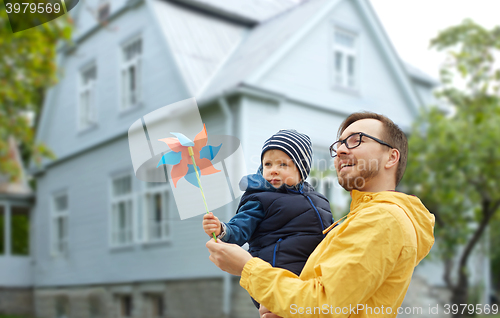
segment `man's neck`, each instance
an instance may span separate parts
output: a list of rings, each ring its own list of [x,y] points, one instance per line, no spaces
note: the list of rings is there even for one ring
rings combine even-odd
[[[395,191],[395,185],[386,183],[387,184],[372,185],[370,186],[368,185],[360,189],[355,189],[361,192],[374,192],[391,191]],[[351,193],[352,195],[352,191],[351,189]]]

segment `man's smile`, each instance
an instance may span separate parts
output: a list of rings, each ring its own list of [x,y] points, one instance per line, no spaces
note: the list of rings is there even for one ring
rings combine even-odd
[[[355,166],[357,164],[354,164],[351,160],[347,160],[345,161],[340,161],[338,165],[338,170],[339,172],[343,170],[344,169]]]

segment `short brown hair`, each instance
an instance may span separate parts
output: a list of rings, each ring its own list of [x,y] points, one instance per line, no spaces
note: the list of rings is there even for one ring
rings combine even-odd
[[[347,117],[340,126],[338,132],[338,137],[354,122],[364,119],[376,119],[383,123],[384,131],[381,139],[391,145],[400,152],[400,157],[396,174],[396,186],[400,182],[405,172],[408,154],[408,142],[405,133],[389,118],[383,115],[371,112],[356,112]]]

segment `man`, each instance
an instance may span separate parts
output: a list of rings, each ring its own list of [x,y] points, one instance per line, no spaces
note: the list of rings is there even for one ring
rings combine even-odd
[[[352,196],[350,211],[343,223],[337,226],[333,225],[324,231],[327,235],[310,256],[299,277],[283,269],[276,268],[257,258],[253,258],[238,246],[210,240],[206,245],[210,252],[210,260],[223,270],[235,275],[241,275],[240,285],[248,291],[250,295],[268,309],[268,313],[261,311],[263,317],[395,317],[407,291],[414,268],[428,253],[434,241],[433,232],[434,218],[416,197],[394,191],[402,177],[406,166],[407,152],[407,140],[403,132],[388,118],[378,114],[365,112],[351,114],[339,128],[339,140],[329,148],[334,159],[339,182]]]

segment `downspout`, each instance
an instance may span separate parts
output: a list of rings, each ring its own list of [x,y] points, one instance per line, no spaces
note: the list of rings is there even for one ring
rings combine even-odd
[[[225,271],[223,274],[223,317],[229,318],[231,314],[231,298],[232,292],[231,275]],[[226,99],[223,95],[218,99],[221,110],[224,116],[225,124],[225,133],[230,136],[232,136],[232,125],[233,117]],[[226,207],[226,221],[230,220],[232,213],[233,204],[227,204]]]

